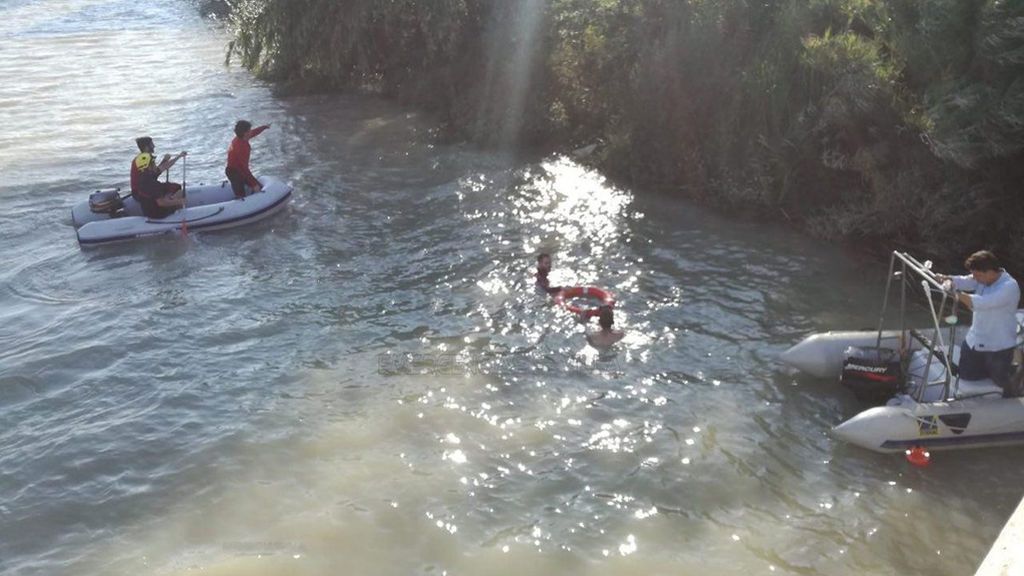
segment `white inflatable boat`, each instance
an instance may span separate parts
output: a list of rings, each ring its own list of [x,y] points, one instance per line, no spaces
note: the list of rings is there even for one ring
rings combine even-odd
[[[907,373],[906,392],[894,397],[884,406],[869,408],[837,426],[832,431],[835,436],[847,442],[878,452],[901,452],[919,445],[930,450],[976,448],[1024,443],[1024,398],[1004,398],[1002,389],[990,379],[975,381],[956,379],[951,389],[947,387],[946,369],[943,363],[933,358],[929,364],[929,350],[919,350],[912,353]],[[955,346],[954,363],[959,360],[959,346]]]
[[[946,292],[930,270],[930,263],[921,263],[905,253],[894,252],[890,269],[888,293],[894,278],[902,281],[919,280],[931,310],[933,327],[922,330],[839,331],[811,335],[782,354],[781,361],[813,376],[839,381],[856,392],[859,385],[873,393],[889,392],[887,405],[870,408],[833,428],[833,435],[845,441],[877,452],[900,452],[919,446],[932,450],[996,446],[1024,443],[1024,398],[1003,398],[1003,389],[991,380],[971,381],[958,378],[955,368],[959,360],[959,347],[968,329],[958,324],[954,295]],[[1018,327],[1018,362],[1024,349],[1024,309],[1017,312]],[[1014,374],[1015,382],[1024,377],[1023,367]],[[939,303],[932,296],[936,293],[943,294]],[[884,323],[887,297],[880,324]],[[901,270],[894,270],[898,261]]]
[[[178,233],[184,224],[190,232],[216,230],[239,226],[267,218],[284,207],[291,197],[293,187],[275,178],[266,176],[258,178],[264,189],[236,199],[229,183],[225,181],[215,185],[188,185],[186,189],[187,207],[161,219],[150,219],[143,215],[140,205],[129,195],[121,196],[119,189],[97,191],[90,196],[90,200],[76,205],[72,208],[72,218],[80,245],[85,247],[124,241],[157,235]]]

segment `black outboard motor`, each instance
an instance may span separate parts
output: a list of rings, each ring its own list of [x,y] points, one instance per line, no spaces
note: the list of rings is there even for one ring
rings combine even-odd
[[[89,197],[89,205],[91,212],[101,214],[107,214],[113,216],[124,207],[122,199],[119,193],[119,189],[112,189],[110,190],[99,190],[93,193]]]
[[[897,351],[885,348],[863,347],[851,346],[845,350],[843,366],[840,381],[842,385],[852,390],[859,400],[875,403],[883,403],[899,393],[903,386],[904,380],[901,360]]]

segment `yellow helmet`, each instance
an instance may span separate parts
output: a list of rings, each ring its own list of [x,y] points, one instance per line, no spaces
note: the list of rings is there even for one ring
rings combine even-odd
[[[141,153],[136,156],[135,161],[135,165],[138,170],[144,170],[148,168],[153,162],[153,158],[152,154],[146,153]]]

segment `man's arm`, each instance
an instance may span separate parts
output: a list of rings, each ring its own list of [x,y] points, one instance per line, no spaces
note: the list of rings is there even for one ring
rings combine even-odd
[[[957,292],[957,300],[963,305],[972,311],[974,309],[973,300],[972,301],[973,295],[962,292]]]
[[[272,126],[268,124],[266,125],[260,126],[249,131],[245,135],[245,139],[248,140],[254,138]]]
[[[161,162],[158,167],[158,172],[162,173],[165,171],[170,169],[179,159],[187,155],[187,152],[184,151],[173,157],[172,156],[165,154],[164,158]]]
[[[953,289],[957,290],[956,296],[958,301],[969,309],[973,309],[972,296],[962,292],[965,290],[973,291],[978,289],[978,283],[974,280],[973,276],[968,275],[962,276],[949,276],[940,274],[936,274],[936,279],[944,285],[948,282]]]
[[[971,275],[953,276],[949,276],[938,274],[935,276],[941,283],[950,282],[953,288],[959,291],[974,291],[978,289],[978,283]]]
[[[1020,298],[1020,294],[1019,287],[1013,283],[1007,282],[997,287],[996,290],[980,295],[966,295],[970,300],[970,307],[974,310],[981,310],[1006,307],[1013,307],[1015,310]]]
[[[537,278],[536,283],[548,294],[556,294],[562,290],[562,287],[556,286],[550,286],[550,281],[546,275]]]

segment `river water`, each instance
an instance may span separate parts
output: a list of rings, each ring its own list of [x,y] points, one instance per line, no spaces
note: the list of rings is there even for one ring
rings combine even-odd
[[[967,574],[975,568],[1020,496],[1021,451],[942,452],[928,469],[840,444],[827,435],[828,428],[859,409],[835,384],[796,376],[776,362],[777,354],[811,330],[871,326],[877,313],[882,267],[770,225],[730,221],[667,197],[617,187],[565,157],[518,159],[466,146],[434,145],[432,119],[379,100],[338,96],[283,97],[224,59],[228,34],[183,0],[146,5],[121,0],[6,0],[0,7],[0,374],[0,572],[7,574],[520,574]],[[152,134],[161,153],[189,149],[189,180],[218,181],[232,123],[242,116],[274,127],[254,141],[254,167],[290,179],[297,191],[289,210],[250,228],[84,251],[76,243],[68,209],[93,189],[124,183],[136,136]],[[615,352],[600,354],[585,345],[580,325],[531,289],[532,257],[541,250],[554,253],[556,283],[602,285],[619,297],[617,321],[629,334]]]

